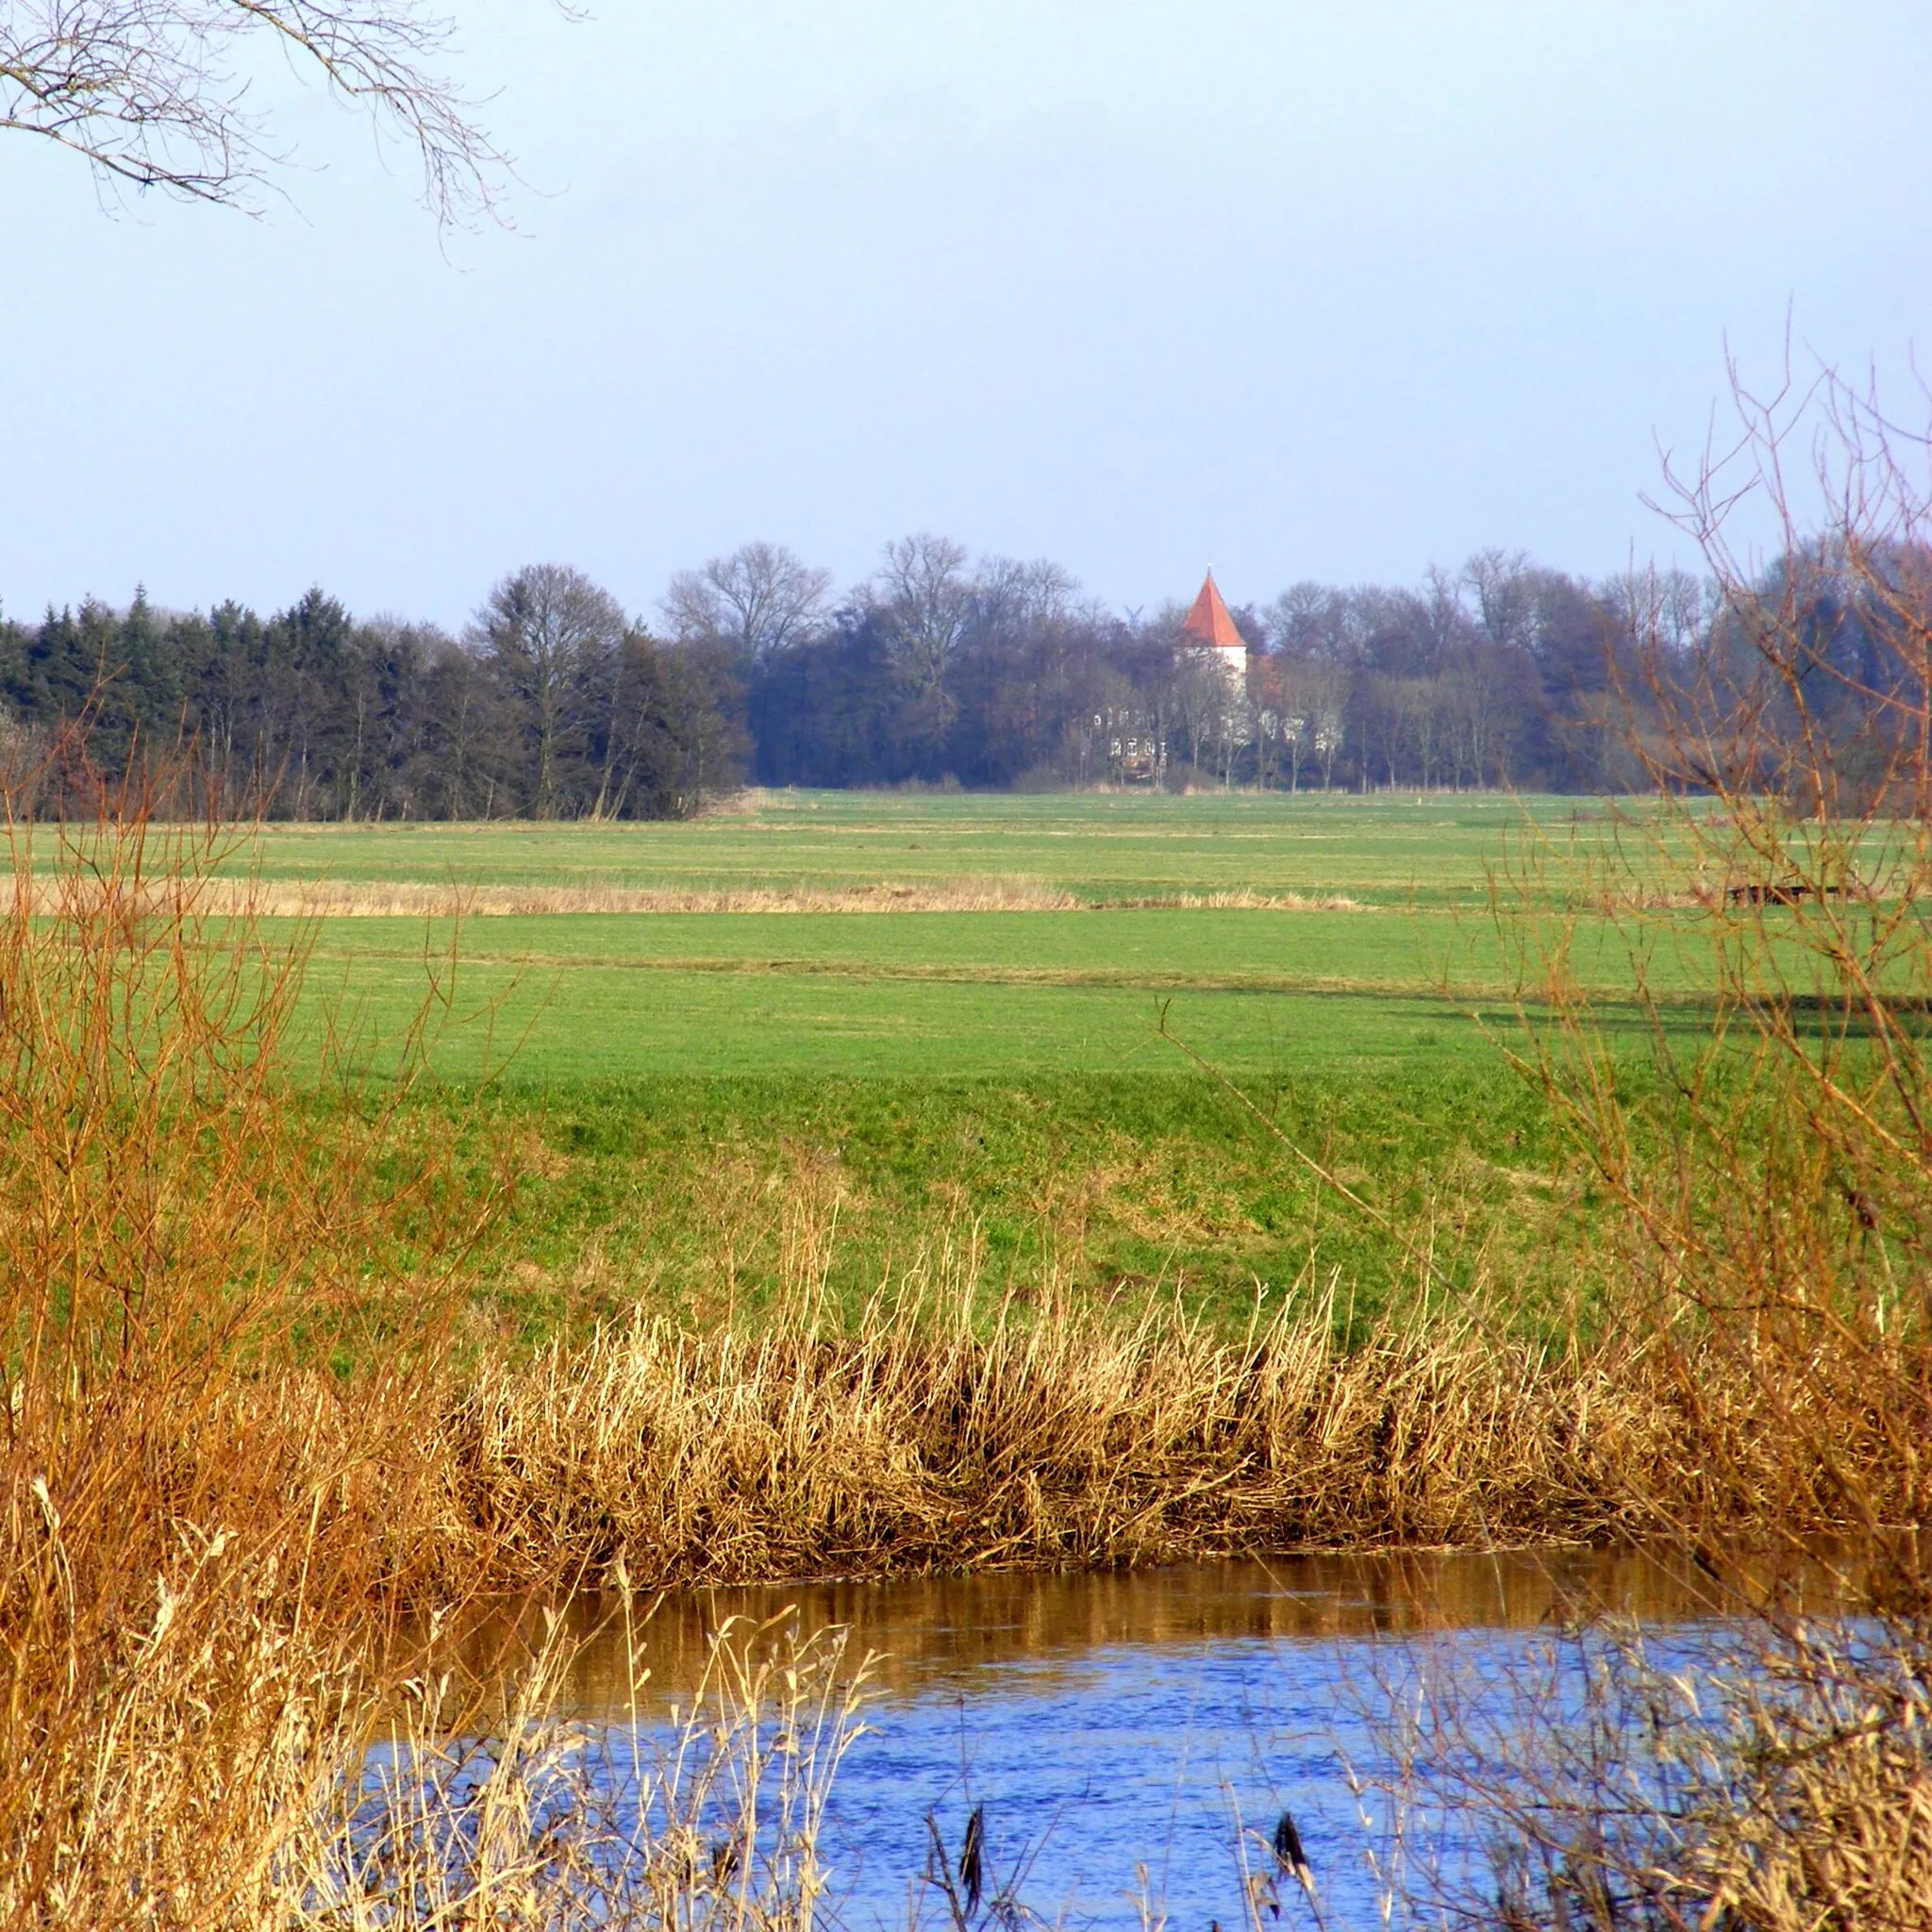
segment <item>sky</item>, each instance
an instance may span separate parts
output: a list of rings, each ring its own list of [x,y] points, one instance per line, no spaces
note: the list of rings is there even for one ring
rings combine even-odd
[[[1055,558],[1117,608],[1189,598],[1210,562],[1231,601],[1263,602],[1295,580],[1410,582],[1494,544],[1589,576],[1694,556],[1641,499],[1658,491],[1660,452],[1695,458],[1724,395],[1727,351],[1751,381],[1774,381],[1786,350],[1905,384],[1932,295],[1932,10],[1913,0],[600,0],[579,17],[546,0],[442,0],[460,25],[457,69],[520,170],[508,228],[442,235],[417,203],[408,159],[278,65],[256,93],[296,158],[264,217],[102,192],[78,160],[0,131],[0,609],[19,618],[89,595],[191,609],[231,597],[273,609],[318,583],[357,610],[461,625],[496,579],[527,561],[574,563],[648,617],[672,574],[757,538],[786,543],[848,583],[873,571],[889,538],[931,529],[986,554]]]

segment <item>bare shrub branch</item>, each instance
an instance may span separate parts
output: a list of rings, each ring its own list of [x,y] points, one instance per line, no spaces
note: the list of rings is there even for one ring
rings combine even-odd
[[[1495,1860],[1486,1882],[1411,1901],[1432,1921],[1524,1932],[1673,1932],[1923,1925],[1932,1872],[1932,1752],[1924,1719],[1932,1673],[1932,1574],[1922,1533],[1932,1513],[1932,441],[1891,421],[1875,393],[1827,368],[1795,378],[1762,392],[1731,369],[1733,433],[1668,482],[1665,513],[1701,550],[1716,597],[1708,622],[1686,630],[1659,584],[1639,585],[1616,679],[1634,751],[1656,792],[1624,810],[1607,857],[1532,843],[1515,872],[1526,966],[1523,1060],[1571,1128],[1605,1211],[1594,1286],[1604,1323],[1625,1336],[1682,1416],[1707,1504],[1699,1512],[1657,1489],[1649,1527],[1676,1539],[1733,1620],[1719,1649],[1660,1661],[1636,1640],[1586,1632],[1523,1661],[1497,1725],[1449,1684],[1395,1755],[1405,1769],[1397,1799],[1438,1798],[1467,1821]],[[1753,1580],[1710,1531],[1725,1493],[1757,1495],[1741,1522],[1832,1575],[1823,1615]],[[1629,955],[1646,1055],[1629,1052],[1574,963],[1601,915]],[[1815,1545],[1821,1519],[1854,1533],[1842,1551]]]

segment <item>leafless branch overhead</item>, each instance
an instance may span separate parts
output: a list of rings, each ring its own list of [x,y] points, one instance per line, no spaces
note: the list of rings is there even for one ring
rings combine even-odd
[[[82,156],[105,177],[217,204],[253,207],[271,170],[287,159],[251,101],[252,72],[275,51],[324,77],[336,96],[367,110],[381,131],[401,140],[421,161],[425,202],[441,223],[460,223],[493,211],[508,171],[507,159],[476,123],[474,103],[457,91],[441,67],[453,24],[421,0],[0,0],[0,128],[39,135]]]

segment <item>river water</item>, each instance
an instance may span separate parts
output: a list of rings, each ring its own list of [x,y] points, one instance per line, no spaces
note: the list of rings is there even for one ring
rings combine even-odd
[[[990,1889],[1008,1879],[1032,1913],[1053,1924],[1133,1926],[1161,1914],[1175,1930],[1244,1924],[1237,1820],[1267,1836],[1284,1808],[1292,1812],[1315,1874],[1324,1932],[1382,1924],[1382,1879],[1398,1846],[1412,1878],[1432,1862],[1452,1876],[1480,1874],[1485,1850],[1470,1824],[1422,1806],[1406,1814],[1351,1790],[1350,1769],[1371,1783],[1395,1771],[1401,1734],[1456,1683],[1462,1722],[1541,1723],[1574,1695],[1577,1627],[1601,1615],[1638,1621],[1652,1656],[1674,1669],[1707,1658],[1726,1629],[1694,1569],[1641,1554],[1536,1553],[1311,1556],[1108,1574],[1006,1574],[690,1592],[663,1598],[637,1635],[648,1680],[639,1691],[615,1634],[587,1643],[566,1692],[572,1712],[594,1726],[663,1738],[670,1705],[690,1697],[715,1631],[730,1617],[764,1622],[791,1607],[801,1627],[845,1626],[851,1658],[876,1652],[867,1727],[839,1771],[820,1847],[832,1865],[836,1918],[852,1928],[944,1923],[938,1897],[921,1887],[932,1820],[954,1847],[974,1807],[984,1805]],[[1280,1899],[1283,1924],[1316,1924],[1307,1901],[1291,1886]],[[1250,1865],[1269,1862],[1251,1840]]]

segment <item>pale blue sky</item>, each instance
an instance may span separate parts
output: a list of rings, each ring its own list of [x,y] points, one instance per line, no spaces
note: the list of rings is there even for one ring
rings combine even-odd
[[[984,551],[1057,558],[1115,605],[1190,595],[1209,560],[1232,599],[1264,599],[1295,578],[1406,580],[1494,542],[1594,575],[1672,543],[1637,498],[1657,484],[1657,443],[1696,444],[1723,383],[1725,334],[1754,374],[1775,366],[1789,307],[1799,341],[1840,362],[1904,368],[1932,295],[1932,12],[1921,4],[1518,0],[714,0],[702,9],[611,0],[576,25],[541,0],[448,0],[464,24],[465,71],[531,187],[513,203],[522,232],[440,239],[359,124],[276,75],[263,84],[309,165],[265,220],[152,201],[108,218],[83,167],[22,137],[0,135],[0,338],[8,377],[0,426],[0,600],[13,616],[90,592],[122,603],[141,578],[161,604],[286,603],[318,581],[357,608],[459,623],[498,575],[531,559],[575,562],[647,611],[672,572],[755,537],[783,541],[852,579],[893,535],[933,528]]]

